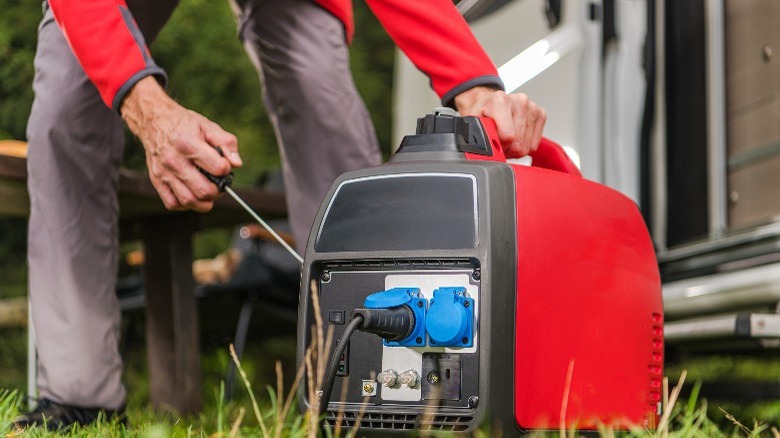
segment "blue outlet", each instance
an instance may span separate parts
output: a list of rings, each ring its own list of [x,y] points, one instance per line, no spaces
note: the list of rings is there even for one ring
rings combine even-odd
[[[407,305],[412,311],[415,319],[415,324],[411,334],[406,338],[399,341],[382,341],[385,346],[399,346],[406,347],[425,346],[425,328],[426,314],[428,306],[428,301],[420,292],[420,288],[404,288],[398,287],[369,295],[364,302],[365,308],[377,309],[390,308]]]
[[[469,297],[464,287],[442,287],[435,290],[427,315],[425,324],[431,346],[458,347],[469,347],[473,346],[474,299]]]

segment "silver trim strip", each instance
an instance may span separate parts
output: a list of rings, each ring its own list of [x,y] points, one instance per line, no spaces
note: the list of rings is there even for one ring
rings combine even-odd
[[[658,258],[660,262],[667,262],[693,256],[702,255],[735,246],[767,238],[780,237],[780,220],[758,227],[754,227],[744,230],[730,233],[708,240],[685,245],[669,250],[658,250]]]
[[[724,7],[723,0],[708,0],[705,5],[706,11],[706,25],[707,45],[706,49],[707,67],[707,101],[708,149],[709,215],[710,237],[718,237],[726,230],[728,217],[727,197],[726,150],[725,82]]]
[[[768,306],[775,307],[780,300],[780,262],[762,266],[725,273],[709,275],[666,283],[663,287],[664,310],[667,321],[720,311]]]
[[[671,342],[695,339],[717,338],[735,335],[737,315],[725,315],[702,319],[688,321],[674,322],[666,322],[664,328],[664,337],[667,342]]]
[[[666,342],[674,342],[738,336],[745,336],[737,332],[738,314],[733,314],[715,316],[693,320],[666,323],[664,329]],[[748,339],[771,338],[780,338],[780,315],[756,313],[748,315],[750,324],[750,331]]]
[[[652,192],[652,233],[653,240],[660,253],[666,251],[667,235],[667,199],[666,192],[667,188],[666,173],[666,146],[665,57],[665,37],[664,33],[665,25],[665,10],[664,1],[656,1],[656,28],[655,32],[656,38],[656,80],[655,125],[652,142]]]

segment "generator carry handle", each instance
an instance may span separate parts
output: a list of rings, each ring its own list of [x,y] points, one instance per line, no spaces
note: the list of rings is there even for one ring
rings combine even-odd
[[[565,151],[562,146],[543,136],[537,150],[529,154],[532,158],[532,166],[555,170],[575,176],[582,177],[581,172]]]
[[[529,154],[532,159],[532,166],[561,172],[582,178],[582,173],[576,165],[566,153],[562,146],[543,136],[537,150]],[[505,161],[506,159],[503,149],[500,144],[494,120],[486,117],[479,117],[486,135],[490,143],[493,150],[493,159],[500,161]]]

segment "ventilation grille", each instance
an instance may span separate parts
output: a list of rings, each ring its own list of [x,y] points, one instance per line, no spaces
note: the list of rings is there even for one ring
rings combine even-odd
[[[427,430],[446,431],[461,432],[467,430],[469,423],[472,421],[473,417],[467,416],[435,416],[431,417],[423,417],[421,420],[421,430]]]
[[[418,415],[414,414],[371,413],[365,413],[362,415],[352,412],[336,412],[328,411],[325,417],[325,422],[334,427],[340,422],[342,427],[352,428],[359,420],[361,428],[400,430],[414,430],[417,421]]]
[[[325,417],[325,422],[334,428],[338,422],[344,428],[351,428],[359,421],[359,428],[372,429],[397,430],[415,430],[413,429],[440,431],[462,432],[467,430],[470,423],[474,418],[470,416],[444,415],[398,414],[394,413],[365,413],[361,415],[354,412],[340,412],[328,411]]]
[[[657,410],[661,400],[663,365],[664,344],[663,339],[663,318],[662,314],[653,312],[652,317],[652,337],[651,356],[648,364],[649,384],[649,398],[648,403],[651,412],[656,411],[656,414],[661,414]]]

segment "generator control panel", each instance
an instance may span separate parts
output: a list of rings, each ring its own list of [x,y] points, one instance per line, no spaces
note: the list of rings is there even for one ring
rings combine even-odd
[[[323,315],[342,314],[349,315],[357,308],[380,309],[402,309],[412,316],[408,331],[401,339],[388,340],[371,333],[355,333],[349,341],[350,345],[343,356],[333,393],[341,395],[346,385],[346,403],[361,403],[424,406],[432,401],[451,407],[469,407],[469,399],[478,395],[478,348],[480,281],[479,271],[472,268],[464,269],[470,262],[464,260],[459,264],[464,268],[453,269],[459,262],[444,262],[433,269],[416,270],[335,268],[320,276],[320,301]],[[344,326],[343,319],[327,321],[334,329],[334,338],[337,339]],[[408,316],[388,314],[387,318],[404,319]],[[463,375],[474,376],[467,379]]]

